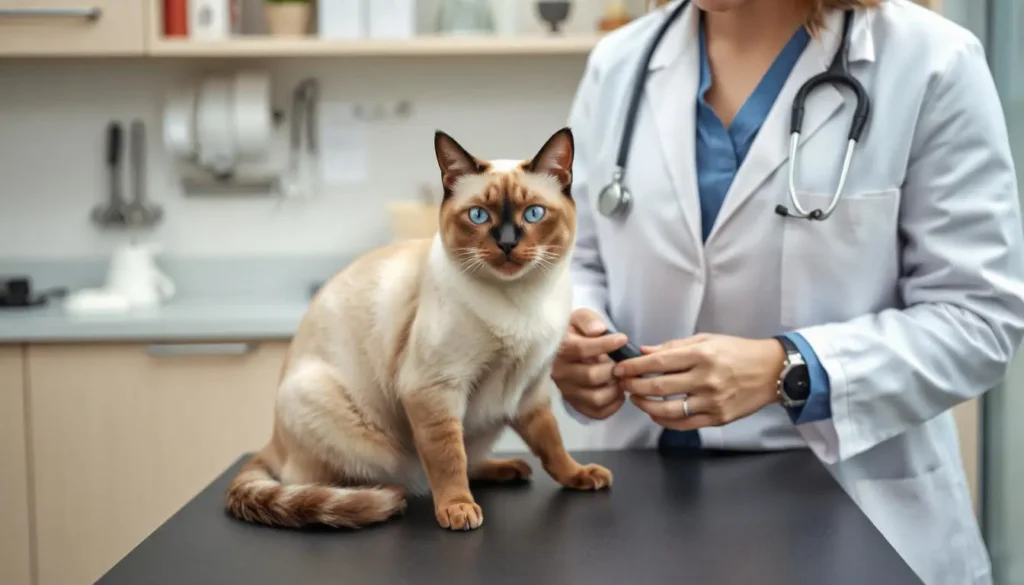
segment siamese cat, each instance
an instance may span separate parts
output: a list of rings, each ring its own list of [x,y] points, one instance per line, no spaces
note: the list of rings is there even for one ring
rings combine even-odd
[[[515,430],[553,479],[570,489],[597,490],[612,485],[612,474],[604,466],[579,464],[565,450],[550,404],[550,368],[567,327],[572,307],[569,262],[575,239],[575,205],[572,196],[573,133],[566,127],[553,134],[532,158],[521,160],[482,160],[470,154],[448,134],[438,131],[433,141],[444,193],[439,212],[439,231],[433,238],[388,245],[360,257],[326,283],[311,304],[292,341],[280,380],[271,441],[244,466],[227,491],[227,507],[237,518],[266,524],[293,527],[314,524],[353,528],[386,520],[404,509],[406,495],[431,494],[438,524],[453,531],[479,528],[485,518],[468,485],[471,479],[501,482],[527,479],[532,470],[524,460],[489,458],[491,447],[507,427]]]

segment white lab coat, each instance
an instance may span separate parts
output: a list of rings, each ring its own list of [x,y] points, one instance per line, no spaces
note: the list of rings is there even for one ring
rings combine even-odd
[[[700,430],[705,447],[759,449],[810,448],[927,585],[991,584],[990,563],[971,505],[951,408],[999,384],[1024,334],[1024,250],[1016,180],[1000,103],[980,43],[968,31],[906,0],[889,0],[878,9],[858,12],[851,33],[850,67],[872,98],[872,117],[855,153],[845,195],[832,217],[821,223],[778,216],[772,209],[787,204],[789,117],[793,96],[805,80],[827,68],[840,39],[842,12],[831,13],[820,39],[812,40],[794,68],[737,175],[705,246],[701,241],[694,149],[694,111],[699,69],[695,11],[691,6],[669,31],[651,61],[625,180],[636,198],[626,222],[606,218],[596,210],[596,194],[610,181],[637,66],[664,13],[644,16],[605,37],[592,52],[569,119],[575,135],[574,194],[578,210],[578,246],[574,256],[575,304],[596,310],[633,340],[647,345],[706,331],[760,338],[788,330],[799,330],[819,354],[831,383],[832,419],[796,427],[777,404],[725,426]],[[824,85],[807,102],[796,184],[804,208],[825,207],[839,177],[853,106],[852,95]],[[587,424],[583,435],[593,448],[654,447],[660,429],[629,402],[606,421],[591,421],[569,408],[570,414]]]

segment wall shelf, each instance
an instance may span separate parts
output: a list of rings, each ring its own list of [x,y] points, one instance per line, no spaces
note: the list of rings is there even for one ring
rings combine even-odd
[[[153,40],[146,54],[153,57],[230,58],[251,57],[255,58],[282,57],[354,56],[367,57],[378,56],[407,57],[466,56],[524,56],[587,55],[600,37],[596,36],[537,37],[509,37],[491,36],[469,37],[422,36],[410,39],[392,40],[333,40],[314,37],[294,38],[254,36],[220,41],[177,40],[161,38]]]

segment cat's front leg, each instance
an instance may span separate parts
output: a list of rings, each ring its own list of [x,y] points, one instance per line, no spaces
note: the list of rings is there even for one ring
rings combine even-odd
[[[437,387],[409,392],[401,399],[412,429],[415,445],[426,473],[432,494],[436,518],[441,526],[453,530],[469,530],[478,528],[483,522],[482,510],[475,502],[469,488],[467,457],[463,437],[462,414],[465,408],[465,396],[454,389],[441,389]]]
[[[595,464],[581,465],[572,458],[565,449],[559,429],[551,408],[550,401],[545,399],[522,409],[512,426],[534,455],[539,458],[545,471],[557,482],[568,488],[584,490],[598,490],[610,486],[612,482],[612,473],[605,467]]]

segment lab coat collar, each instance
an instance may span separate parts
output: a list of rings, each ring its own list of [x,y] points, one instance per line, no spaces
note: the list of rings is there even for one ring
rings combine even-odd
[[[700,251],[703,247],[699,201],[695,195],[698,191],[695,157],[695,103],[699,80],[699,51],[697,31],[699,20],[697,11],[687,6],[685,11],[666,33],[651,59],[651,65],[667,68],[663,71],[650,74],[645,84],[645,96],[653,109],[656,130],[672,185],[672,189],[682,209],[686,235],[690,241],[684,244]],[[669,11],[676,7],[678,1],[667,5]]]
[[[699,16],[692,3],[666,33],[660,44],[655,50],[648,65],[648,71],[657,71],[670,65],[682,56],[688,45],[695,45],[697,41],[697,28]],[[849,61],[852,63],[860,61],[874,62],[875,58],[874,38],[871,31],[876,9],[856,10],[851,28]],[[843,10],[832,10],[826,17],[825,25],[819,34],[812,42],[831,49],[822,56],[822,66],[827,68],[842,31]],[[675,0],[663,6],[658,11],[663,19],[683,0]]]
[[[680,57],[685,50],[689,50],[696,46],[699,18],[699,13],[695,9],[691,0],[690,4],[666,32],[664,36],[652,55],[648,67],[648,71],[656,71],[672,64]],[[658,9],[659,14],[657,18],[662,19],[666,18],[671,11],[675,10],[681,0],[670,2]],[[648,39],[648,43],[652,40]]]

